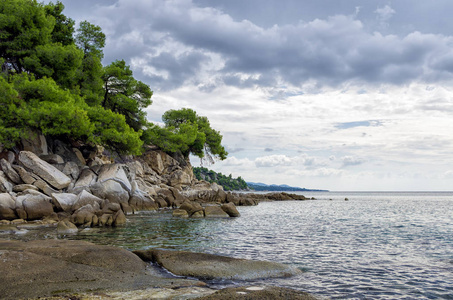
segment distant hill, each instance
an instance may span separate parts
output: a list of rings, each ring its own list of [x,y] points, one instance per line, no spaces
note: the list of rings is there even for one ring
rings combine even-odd
[[[220,173],[216,173],[216,172],[203,167],[194,167],[193,172],[195,176],[198,180],[204,180],[212,183],[214,182],[222,186],[225,191],[240,190],[248,190],[249,188],[246,183],[241,177],[233,178],[231,174],[227,176]]]
[[[320,191],[318,192],[325,191],[329,191],[327,190],[307,189],[306,188],[292,187],[288,185],[284,184],[280,185],[273,184],[269,185],[262,183],[247,182],[248,187],[256,191],[294,191],[292,192],[299,191]]]

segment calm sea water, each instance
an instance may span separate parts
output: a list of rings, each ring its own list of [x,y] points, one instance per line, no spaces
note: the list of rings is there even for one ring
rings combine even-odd
[[[453,299],[453,192],[417,193],[332,192],[328,193],[304,193],[305,196],[318,198],[317,200],[305,201],[265,202],[253,207],[239,207],[241,217],[233,219],[181,219],[172,217],[170,211],[129,217],[128,227],[113,229],[93,229],[85,230],[69,238],[89,240],[98,243],[115,245],[131,249],[145,249],[153,247],[168,248],[221,254],[243,258],[275,261],[298,267],[306,272],[296,277],[266,281],[259,283],[274,284],[303,290],[321,297],[344,299]],[[21,239],[37,238],[36,233],[22,234]],[[53,230],[39,234],[53,239]],[[239,284],[239,282],[224,282],[220,284]]]

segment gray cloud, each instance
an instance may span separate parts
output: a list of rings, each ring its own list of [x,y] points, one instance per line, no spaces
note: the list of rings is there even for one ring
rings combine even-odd
[[[113,54],[130,61],[135,57],[147,55],[143,66],[154,68],[155,73],[149,71],[145,74],[157,89],[169,89],[178,87],[189,81],[212,88],[212,83],[204,85],[207,78],[216,77],[218,82],[241,87],[263,86],[275,86],[278,81],[298,87],[310,80],[322,85],[335,86],[349,81],[357,82],[401,84],[421,80],[433,81],[453,78],[453,50],[451,46],[452,37],[414,32],[401,37],[397,35],[382,35],[377,32],[369,33],[364,23],[351,15],[338,15],[304,22],[268,27],[259,26],[247,20],[237,21],[231,16],[215,8],[199,7],[190,1],[135,0],[131,1],[119,0],[115,5],[103,6],[97,5],[95,22],[99,21],[113,42],[106,50],[106,60],[113,60]],[[387,5],[374,10],[387,21],[394,10]],[[218,60],[209,67],[202,69],[202,64],[209,64],[214,55]]]

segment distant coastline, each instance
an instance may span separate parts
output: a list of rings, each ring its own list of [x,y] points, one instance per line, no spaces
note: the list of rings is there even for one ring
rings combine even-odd
[[[248,187],[252,190],[257,191],[282,191],[287,192],[285,191],[296,192],[329,192],[328,190],[314,189],[309,189],[297,187],[293,187],[285,184],[279,185],[273,184],[269,185],[262,183],[247,182]]]

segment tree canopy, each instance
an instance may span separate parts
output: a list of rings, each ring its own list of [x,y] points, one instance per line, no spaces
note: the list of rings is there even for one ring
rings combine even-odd
[[[214,158],[222,160],[226,159],[228,153],[221,144],[222,136],[219,132],[211,128],[209,120],[203,116],[198,116],[194,110],[187,108],[183,108],[178,110],[169,110],[161,117],[166,127],[162,128],[154,126],[148,132],[151,136],[150,141],[166,151],[171,152],[181,151],[186,158],[191,154],[206,159],[213,164]]]
[[[140,154],[146,144],[153,143],[168,152],[181,152],[187,157],[192,154],[202,157],[225,159],[227,154],[221,143],[222,137],[219,132],[212,129],[207,118],[198,116],[192,109],[170,110],[163,115],[165,126],[161,127],[147,121],[145,109],[152,103],[151,98],[153,93],[148,85],[134,78],[132,70],[123,59],[117,60],[106,66],[102,65],[103,54],[106,38],[100,27],[83,20],[76,30],[74,21],[63,14],[64,5],[60,2],[45,4],[32,0],[1,0],[0,7],[0,143],[5,148],[11,148],[31,131],[39,131],[45,135],[70,139],[93,145],[98,144],[125,154]]]

